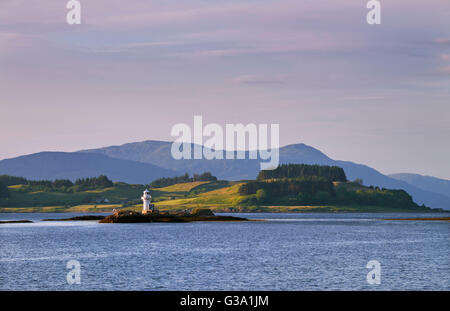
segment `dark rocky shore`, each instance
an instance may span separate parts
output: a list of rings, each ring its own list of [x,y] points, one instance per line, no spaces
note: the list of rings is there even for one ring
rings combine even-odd
[[[0,224],[15,223],[33,223],[33,221],[27,220],[12,220],[10,221],[0,221]]]
[[[96,220],[101,220],[105,218],[106,216],[88,215],[84,216],[78,216],[69,218],[59,219],[44,219],[41,221],[77,221]]]
[[[138,223],[161,222],[176,222],[180,223],[184,222],[203,221],[245,221],[249,219],[239,217],[227,216],[218,216],[214,215],[210,210],[194,213],[180,213],[176,214],[164,213],[152,213],[144,214],[136,212],[130,211],[122,211],[118,212],[106,217],[99,222],[101,223]]]
[[[191,212],[178,212],[170,213],[166,212],[162,213],[152,213],[144,214],[133,211],[119,211],[109,216],[89,215],[60,219],[43,219],[43,221],[76,221],[99,220],[99,223],[139,223],[162,222],[168,222],[181,223],[197,221],[247,221],[248,219],[239,217],[229,216],[218,216],[208,209],[197,209]]]

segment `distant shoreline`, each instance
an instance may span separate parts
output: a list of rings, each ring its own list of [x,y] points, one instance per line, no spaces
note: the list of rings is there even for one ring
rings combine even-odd
[[[319,206],[309,206],[303,210],[299,210],[292,207],[285,208],[283,207],[263,210],[253,209],[248,210],[244,209],[237,211],[230,211],[218,209],[213,209],[214,213],[231,214],[253,213],[272,214],[289,213],[298,214],[311,213],[324,214],[337,213],[335,214],[356,213],[368,213],[372,214],[391,213],[414,214],[420,213],[421,214],[428,214],[432,213],[441,214],[450,213],[450,210],[435,210],[431,211],[415,210],[405,210],[381,208],[379,210],[371,209],[366,209],[354,207],[330,207],[330,208]],[[55,208],[53,209],[47,208],[26,208],[28,207],[20,208],[15,207],[11,208],[0,208],[0,214],[23,213],[28,213],[32,214],[36,213],[79,214],[111,214],[111,209],[83,210]],[[124,208],[124,210],[133,210],[135,209]],[[409,218],[402,218],[401,220],[409,220]],[[396,219],[385,219],[388,220],[398,220]],[[164,211],[172,211],[170,210],[161,210]]]
[[[67,212],[90,213],[109,213],[113,211],[142,211],[142,189],[150,189],[151,196],[150,201],[157,210],[170,213],[184,213],[198,208],[209,209],[215,213],[412,213],[428,213],[445,211],[417,204],[405,190],[388,189],[363,185],[362,180],[348,181],[342,168],[328,166],[297,164],[285,164],[273,171],[261,171],[255,180],[228,181],[219,179],[208,172],[191,177],[187,174],[182,176],[163,178],[153,181],[151,185],[137,185],[111,181],[105,176],[79,179],[74,183],[70,180],[40,181],[32,181],[12,176],[3,176],[7,183],[7,196],[0,199],[0,213],[62,213]]]
[[[395,220],[412,221],[450,221],[450,217],[430,217],[426,218],[398,218],[382,219],[385,220]]]

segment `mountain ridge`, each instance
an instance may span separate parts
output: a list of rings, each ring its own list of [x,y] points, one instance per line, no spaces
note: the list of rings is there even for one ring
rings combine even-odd
[[[445,196],[450,197],[450,180],[446,179],[439,178],[431,176],[417,174],[411,173],[397,173],[387,175],[392,178],[406,182],[423,190],[438,193]]]
[[[137,160],[158,165],[167,168],[173,168],[178,171],[185,171],[191,174],[206,171],[210,171],[216,176],[223,179],[235,180],[244,179],[254,179],[259,171],[259,163],[260,159],[253,160],[249,160],[247,151],[246,159],[240,160],[175,160],[170,157],[171,142],[166,142],[156,141],[158,145],[157,152],[153,145],[155,141],[147,140],[146,141],[131,143],[119,146],[105,147],[96,149],[83,150],[79,152],[89,152],[102,153],[112,157],[118,157]],[[450,198],[438,193],[427,191],[419,188],[406,182],[389,177],[368,166],[348,161],[334,160],[319,150],[303,143],[291,144],[280,148],[280,163],[335,165],[343,167],[349,179],[352,180],[359,178],[363,179],[364,185],[370,185],[393,189],[403,189],[412,195],[416,202],[438,208],[450,209]],[[127,153],[123,148],[129,148],[132,147],[132,154]],[[144,153],[139,155],[139,151]]]
[[[0,162],[0,174],[7,174],[37,180],[71,179],[73,181],[78,178],[91,177],[102,175],[106,175],[113,180],[130,181],[134,183],[147,183],[150,178],[155,178],[166,177],[167,175],[176,176],[178,172],[158,167],[154,165],[133,161],[113,158],[98,154],[88,154],[69,152],[40,152],[32,154],[20,156],[15,158],[2,160]]]
[[[75,152],[59,153],[59,156],[67,158],[63,165],[49,161],[48,156],[41,170],[46,169],[39,174],[33,174],[45,179],[87,177],[103,174],[115,181],[121,181],[146,184],[157,178],[177,175],[199,173],[209,171],[220,179],[235,180],[255,179],[260,169],[260,159],[248,159],[248,151],[245,159],[224,160],[176,160],[172,158],[170,153],[172,142],[149,140],[139,142],[135,142],[93,149],[82,150]],[[290,144],[279,149],[280,163],[332,165],[339,166],[343,168],[349,180],[361,178],[365,185],[371,185],[391,189],[402,189],[408,192],[418,204],[423,204],[435,208],[450,209],[450,198],[442,194],[424,190],[404,181],[387,176],[368,166],[348,161],[334,160],[319,150],[311,146],[302,143],[300,144]],[[0,174],[9,174],[32,178],[31,173],[36,168],[25,160],[35,157],[41,157],[47,153],[43,152],[0,161]],[[74,155],[94,155],[100,155],[104,157],[82,163],[72,163],[70,157]],[[84,167],[89,163],[89,168]],[[15,160],[17,164],[12,165]]]

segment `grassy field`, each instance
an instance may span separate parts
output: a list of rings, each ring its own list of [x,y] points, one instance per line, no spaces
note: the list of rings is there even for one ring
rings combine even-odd
[[[96,190],[91,190],[73,193],[34,191],[26,191],[24,185],[9,186],[10,194],[10,198],[6,201],[0,201],[0,212],[109,212],[115,208],[126,208],[132,210],[139,210],[143,207],[140,198],[145,187],[144,185],[131,185],[123,183],[115,183],[113,187]],[[216,182],[194,182],[177,184],[167,187],[150,189],[154,203],[158,206],[165,207],[164,202],[168,202],[167,209],[175,209],[180,210],[188,208],[184,203],[192,200],[196,200],[196,197],[206,192],[214,192],[221,189],[230,187],[235,182],[221,181]],[[108,203],[104,203],[106,199]]]
[[[276,202],[269,204],[243,204],[247,196],[241,196],[238,191],[240,186],[243,182],[216,181],[214,182],[198,182],[182,183],[162,188],[150,189],[155,206],[161,210],[190,210],[194,208],[208,208],[216,212],[405,212],[405,209],[368,205],[353,205],[345,206],[329,205],[305,206],[296,204],[295,198],[285,197]],[[143,208],[140,198],[145,187],[144,185],[131,185],[123,183],[114,183],[113,187],[96,190],[85,191],[72,193],[33,191],[28,191],[21,185],[9,187],[11,196],[6,203],[5,199],[0,200],[0,212],[109,212],[113,209],[126,209],[139,211]],[[364,187],[353,183],[335,183],[336,188],[344,187],[356,191],[364,189]]]
[[[115,208],[121,208],[123,205],[115,204],[103,204],[101,205],[78,205],[70,207],[58,206],[31,207],[16,207],[0,208],[0,213],[18,213],[39,212],[44,213],[44,212],[48,213],[79,212],[111,212]]]
[[[199,186],[207,183],[209,182],[204,181],[200,181],[198,182],[193,182],[183,183],[177,184],[162,188],[155,189],[161,192],[172,193],[186,193]]]

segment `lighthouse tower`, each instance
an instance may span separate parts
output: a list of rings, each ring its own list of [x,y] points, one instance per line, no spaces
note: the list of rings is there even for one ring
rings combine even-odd
[[[153,212],[154,208],[154,206],[155,205],[151,204],[151,197],[150,193],[148,189],[145,189],[144,193],[143,191],[143,197],[142,195],[141,199],[143,202],[143,208],[142,212],[143,214]]]

